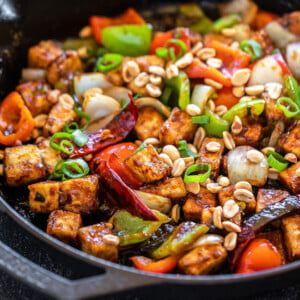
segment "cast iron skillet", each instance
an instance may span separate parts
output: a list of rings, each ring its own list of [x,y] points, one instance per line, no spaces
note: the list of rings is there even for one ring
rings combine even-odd
[[[0,208],[28,231],[47,243],[68,254],[94,265],[105,269],[105,274],[73,281],[60,277],[34,264],[0,242],[0,268],[26,283],[31,285],[50,295],[64,299],[79,299],[97,295],[101,295],[141,286],[162,283],[170,283],[174,285],[196,285],[202,287],[212,286],[219,290],[222,286],[246,284],[250,282],[254,284],[262,281],[288,278],[288,274],[295,274],[299,278],[300,270],[300,261],[296,262],[271,270],[243,276],[234,274],[206,276],[181,276],[170,274],[153,275],[128,267],[112,263],[89,255],[65,244],[47,235],[43,229],[45,219],[33,215],[16,204],[27,197],[26,193],[7,187],[0,181]],[[93,14],[112,15],[118,14],[131,5],[139,10],[153,8],[168,4],[166,1],[149,0],[123,0],[113,1],[85,0],[83,4],[80,0],[52,0],[48,1],[32,0],[0,0],[0,98],[13,89],[20,77],[20,70],[26,63],[27,48],[43,39],[54,38],[58,39],[76,35],[80,28],[87,24],[88,17]],[[300,9],[300,1],[274,0],[270,1],[260,0],[259,4],[263,9],[279,13]],[[213,1],[208,1],[205,5],[210,9]],[[176,1],[170,1],[173,5]]]

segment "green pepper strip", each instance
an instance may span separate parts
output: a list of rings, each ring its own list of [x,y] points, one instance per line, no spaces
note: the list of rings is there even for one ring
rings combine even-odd
[[[291,99],[295,101],[299,108],[300,106],[300,91],[297,80],[293,77],[289,75],[285,75],[284,80],[286,89],[287,89],[288,94]]]
[[[197,124],[206,124],[210,123],[210,117],[208,116],[196,116],[192,117],[192,123]]]
[[[113,70],[117,68],[121,65],[123,60],[123,56],[119,54],[115,54],[111,53],[112,54],[106,54],[98,59],[97,64],[96,62],[95,72],[99,71],[100,72],[107,72]]]
[[[187,142],[184,140],[181,141],[179,141],[178,145],[179,145],[178,149],[181,155],[181,157],[193,157],[195,158],[200,156],[192,152],[190,148],[187,146]]]
[[[253,40],[245,40],[240,42],[240,46],[242,50],[251,56],[251,62],[253,62],[259,59],[263,56],[263,51],[261,46],[257,41]]]
[[[239,23],[240,23],[240,18],[238,14],[233,14],[226,16],[219,19],[214,22],[212,26],[213,31],[220,33],[224,28],[228,28],[233,26]]]
[[[224,131],[228,131],[229,129],[229,125],[228,121],[224,120],[220,117],[212,112],[207,106],[204,111],[204,115],[208,116],[210,118],[210,122],[207,124],[203,124],[202,126],[205,130],[208,136],[209,135],[216,135],[220,137],[222,137]]]
[[[156,55],[159,57],[163,58],[167,58],[169,51],[168,53],[168,49],[160,47],[161,48],[157,48],[156,51]]]
[[[287,97],[282,97],[277,100],[276,106],[281,109],[286,117],[291,118],[298,116],[300,113],[300,109],[299,107],[291,98]],[[287,105],[289,106],[284,105],[283,103],[289,104]]]
[[[207,163],[197,163],[187,168],[187,169],[184,176],[184,182],[203,182],[209,178],[211,173],[211,165]],[[189,175],[195,172],[200,172],[204,172],[203,174],[195,175]]]
[[[166,44],[166,48],[169,49],[169,53],[172,60],[177,60],[185,54],[187,53],[187,48],[186,44],[182,41],[178,39],[169,39]],[[174,48],[169,44],[175,44],[179,47],[180,51],[180,52],[176,57]]]
[[[132,155],[133,155],[147,147],[147,145],[144,141],[133,153]]]

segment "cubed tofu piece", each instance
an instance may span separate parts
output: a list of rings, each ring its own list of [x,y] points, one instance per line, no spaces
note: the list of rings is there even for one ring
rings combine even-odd
[[[281,257],[282,263],[283,264],[287,263],[286,262],[286,255],[283,243],[283,238],[282,234],[280,230],[277,230],[273,231],[261,233],[257,236],[257,238],[261,238],[269,240],[277,249]]]
[[[284,235],[285,245],[288,255],[290,261],[296,260],[300,258],[300,216],[299,214],[297,215],[291,216],[283,218],[282,223],[282,227]]]
[[[43,163],[46,169],[46,171],[48,175],[52,174],[53,170],[56,165],[62,158],[60,152],[50,147],[50,139],[45,139],[40,142],[37,145],[40,151]]]
[[[28,66],[31,68],[40,68],[44,69],[46,68],[63,53],[63,50],[56,45],[53,41],[47,40],[49,41],[42,41],[38,44],[30,48],[28,54]]]
[[[5,173],[7,184],[11,186],[17,186],[29,184],[44,178],[46,174],[44,165],[43,165],[41,156],[38,147],[35,145],[23,145],[25,146],[10,147],[5,149],[5,158],[4,162],[5,168]]]
[[[17,86],[16,89],[21,95],[27,107],[30,111],[33,116],[36,116],[40,114],[48,114],[51,108],[52,104],[48,99],[48,91],[50,90],[50,86],[43,81],[41,80],[37,80],[35,81],[31,81]]]
[[[69,123],[74,122],[77,116],[76,113],[73,109],[73,107],[71,104],[64,101],[59,100],[52,108],[48,116],[48,118],[44,127],[43,132],[44,136],[49,136],[61,131],[63,128],[66,122]]]
[[[237,146],[244,145],[252,146],[253,147],[257,148],[261,139],[263,135],[263,126],[256,120],[250,119],[246,119],[243,123],[243,127],[242,131],[238,134],[232,134],[232,136]]]
[[[300,178],[296,173],[297,169],[299,169],[300,167],[300,162],[299,162],[295,164],[294,164],[285,170],[281,172],[280,173],[279,178],[280,180],[284,185],[291,193],[296,194],[300,193]]]
[[[164,120],[161,114],[154,108],[150,106],[146,106],[139,110],[138,118],[135,127],[135,131],[138,138],[139,139],[143,141],[144,140],[148,138],[158,138],[160,129],[162,126],[164,122]]]
[[[68,211],[60,210],[55,210],[50,214],[47,225],[47,234],[48,234],[66,243],[70,244],[75,245],[77,241],[77,236],[79,228],[82,226],[82,222],[81,215],[73,213]]]
[[[78,236],[79,241],[81,250],[94,256],[107,260],[115,262],[118,258],[118,246],[110,244],[104,242],[103,237],[106,235],[111,235],[112,233],[110,224],[104,223],[101,223],[93,225],[87,227],[83,227],[79,229]]]
[[[205,208],[209,208],[217,206],[216,195],[210,192],[205,188],[201,186],[200,193],[196,194],[189,193],[186,201],[183,207],[184,216],[186,220],[195,221],[195,222],[204,223],[203,221],[205,220],[207,222],[208,219],[210,219],[207,215],[209,212],[209,210],[205,210]],[[204,220],[203,219],[203,214],[204,212],[205,216]]]
[[[48,181],[37,183],[28,186],[29,192],[29,201],[30,209],[35,212],[44,213],[49,213],[55,210],[59,209],[60,188],[61,184],[60,182]]]
[[[134,59],[137,64],[138,64],[141,71],[142,72],[149,72],[149,67],[152,66],[158,66],[162,68],[164,68],[165,64],[165,60],[162,58],[155,55],[143,55],[145,56],[140,56]]]
[[[257,200],[256,213],[260,212],[262,209],[269,205],[280,201],[290,195],[289,192],[285,191],[286,190],[267,189],[259,189],[258,193],[257,194]]]
[[[182,177],[178,177],[172,178],[167,177],[156,183],[143,185],[140,189],[141,191],[146,192],[152,194],[159,195],[164,197],[173,198],[173,199],[185,197],[187,193],[185,187]]]
[[[90,175],[82,178],[66,180],[61,183],[61,198],[60,203],[64,205],[64,209],[75,213],[79,213],[83,215],[88,215],[93,213],[97,210],[99,206],[98,197],[98,190],[99,188],[98,177],[94,175]]]
[[[196,248],[189,252],[180,259],[178,263],[178,267],[180,272],[184,274],[191,275],[205,275],[213,273],[217,271],[221,268],[227,257],[227,252],[224,247],[220,244],[209,244],[205,245],[202,245]]]
[[[188,142],[192,141],[196,130],[198,125],[192,123],[191,118],[186,112],[182,111],[176,107],[172,111],[169,117],[164,123],[160,130],[159,137],[160,141],[162,145],[167,145],[169,144],[174,145],[178,145],[178,141],[185,140]]]
[[[268,97],[268,93],[263,93],[263,97],[265,100],[265,114],[269,124],[275,123],[276,122],[280,120],[284,120],[285,118],[283,111],[279,108],[278,108],[276,104],[277,100],[273,99],[270,99],[269,95]]]
[[[289,127],[287,132],[280,137],[278,144],[284,151],[288,153],[289,152],[294,153],[299,159],[300,157],[300,120],[298,121],[294,121],[292,125]]]
[[[47,79],[50,84],[54,86],[60,79],[72,79],[75,74],[83,72],[83,66],[81,61],[76,51],[73,51],[69,50],[59,56],[50,66],[47,71]]]
[[[104,73],[104,74],[109,82],[110,82],[115,86],[123,86],[124,82],[122,76],[122,66],[121,66],[118,68]]]
[[[152,145],[149,145],[143,149],[135,154],[124,160],[127,166],[142,182],[147,183],[157,181],[169,175],[172,168],[162,160],[159,156],[155,149]]]
[[[220,172],[222,157],[222,155],[224,151],[224,144],[223,139],[217,138],[211,138],[207,137],[204,139],[198,154],[199,156],[197,160],[197,163],[207,163],[211,165],[211,176],[214,180],[215,179],[217,178]],[[220,150],[216,152],[212,152],[208,151],[206,147],[211,142],[215,142],[219,144],[220,144]]]

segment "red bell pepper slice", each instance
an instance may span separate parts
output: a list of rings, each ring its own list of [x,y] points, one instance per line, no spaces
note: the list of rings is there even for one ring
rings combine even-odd
[[[149,258],[142,256],[135,256],[130,258],[137,269],[144,271],[156,273],[167,273],[172,271],[177,265],[178,261],[180,258],[180,256],[170,256],[166,258],[156,261],[153,260]]]
[[[255,18],[253,22],[253,27],[257,30],[263,29],[266,25],[275,20],[279,18],[279,16],[275,14],[261,10],[260,9],[257,13]]]
[[[18,140],[22,142],[23,141],[27,140],[35,126],[35,123],[30,111],[25,105],[21,96],[18,92],[11,92],[3,101],[0,106],[0,143],[7,146],[11,146],[15,145]]]
[[[218,91],[218,98],[214,100],[215,106],[224,105],[229,109],[233,106],[239,102],[239,98],[234,96],[232,92],[232,88],[224,87],[222,89]]]
[[[103,128],[96,132],[88,134],[88,141],[86,145],[82,147],[77,147],[74,144],[74,151],[68,156],[71,158],[75,158],[83,156],[88,154],[97,152],[109,146],[120,142],[125,139],[134,127],[138,116],[138,109],[133,99],[130,94],[131,100],[129,105],[107,125]],[[108,134],[112,137],[105,137],[105,133],[109,130]]]
[[[141,24],[145,24],[145,20],[132,8],[128,8],[123,14],[119,16],[114,18],[110,18],[102,16],[94,16],[90,17],[89,22],[92,29],[92,32],[95,39],[101,44],[102,44],[102,30],[106,27],[118,25],[136,24],[137,25]]]
[[[110,194],[110,196],[107,200],[113,199],[121,207],[127,209],[131,213],[136,216],[140,217],[146,220],[159,221],[158,217],[154,214],[150,208],[142,202],[136,193],[129,187],[126,184],[118,174],[111,168],[110,163],[105,160],[101,160],[99,165],[95,172],[97,174],[100,176],[100,181],[102,188],[106,193]]]

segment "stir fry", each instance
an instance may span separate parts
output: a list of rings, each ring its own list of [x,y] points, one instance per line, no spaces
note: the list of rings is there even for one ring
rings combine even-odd
[[[213,21],[197,4],[185,4],[175,7],[168,13],[152,16],[145,12],[145,19],[131,7],[118,17],[92,16],[77,38],[61,41],[44,40],[28,50],[28,68],[23,69],[21,83],[0,104],[0,142],[3,146],[1,172],[10,187],[28,186],[30,211],[48,215],[47,234],[102,259],[129,265],[147,272],[197,275],[227,273],[250,273],[280,266],[300,258],[300,88],[300,11],[280,16],[261,10],[250,0],[235,0],[218,8],[219,18]]]

